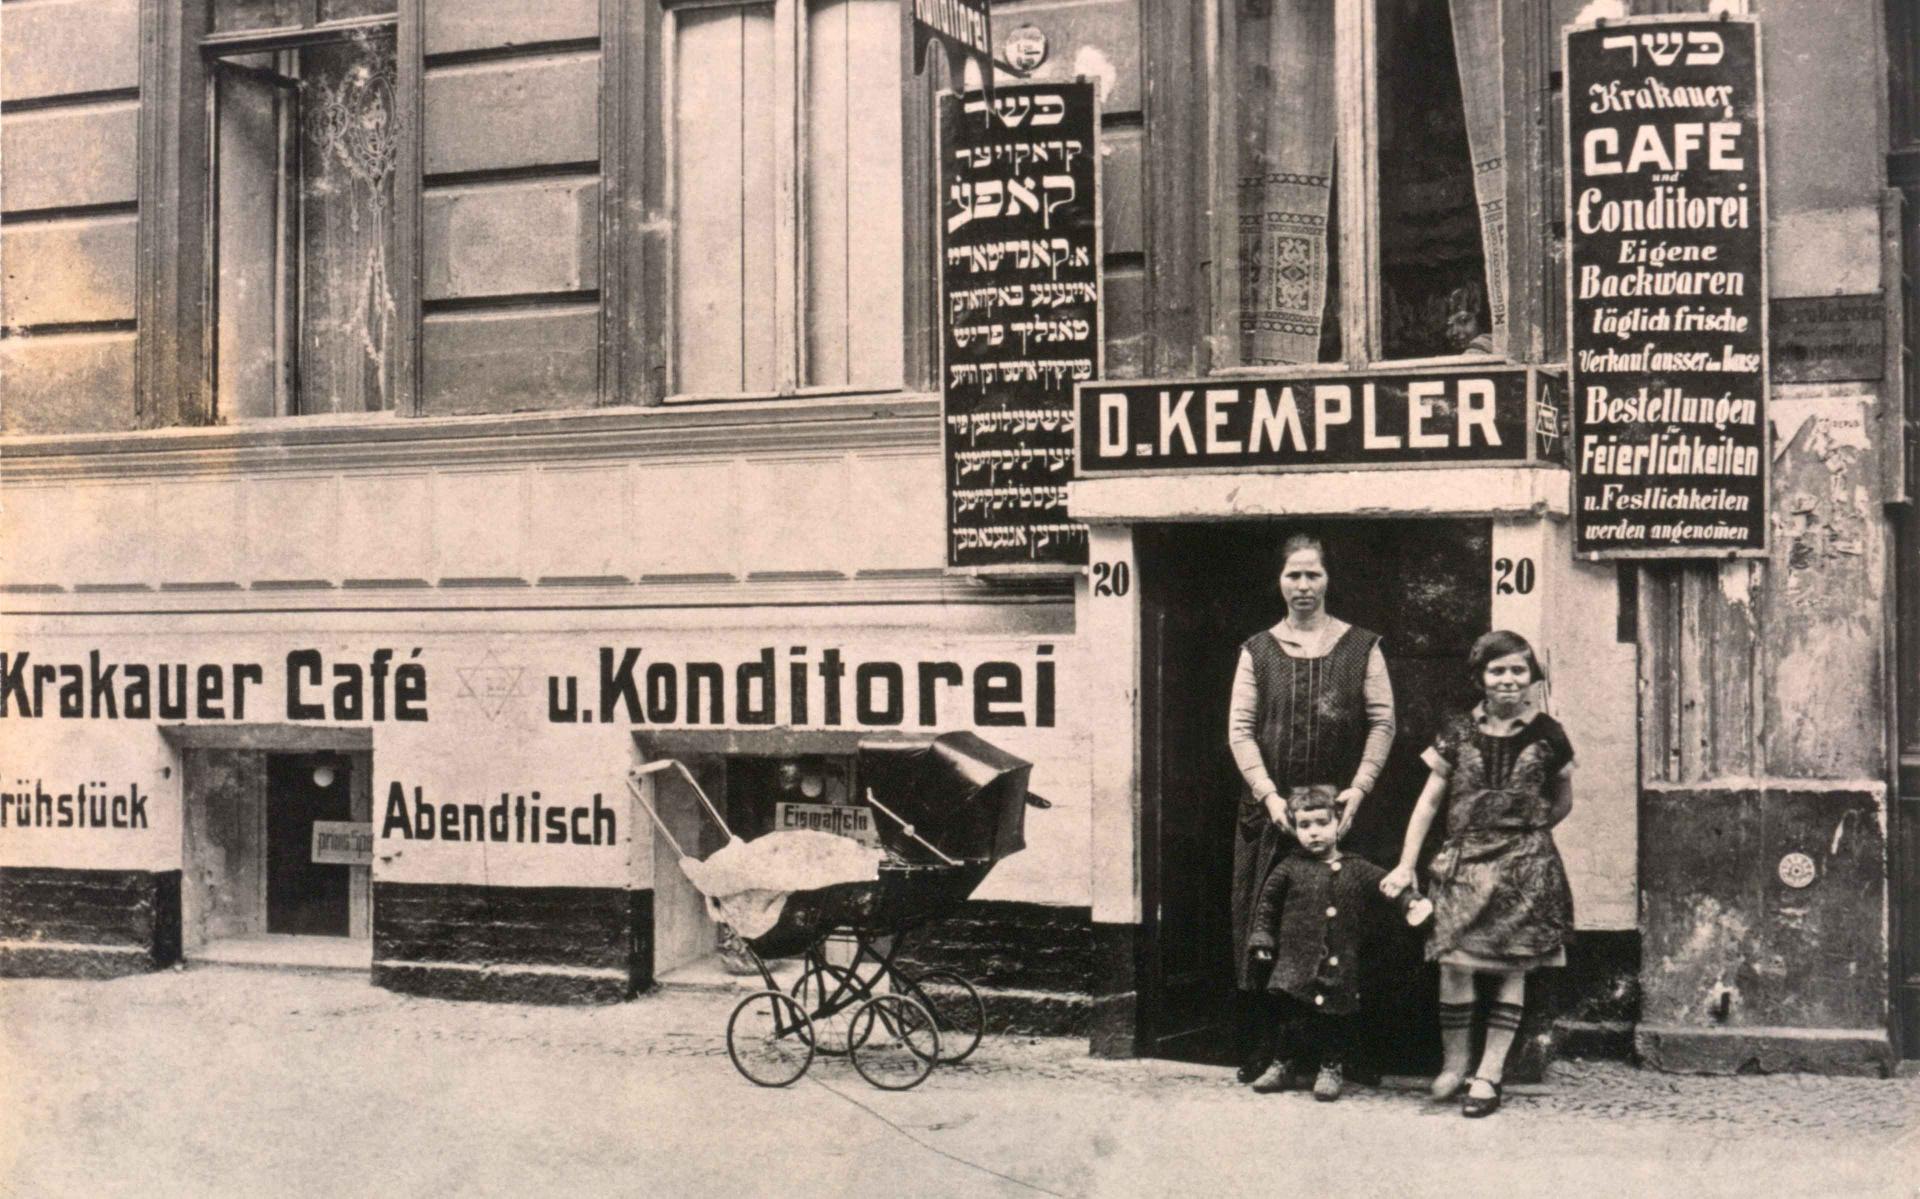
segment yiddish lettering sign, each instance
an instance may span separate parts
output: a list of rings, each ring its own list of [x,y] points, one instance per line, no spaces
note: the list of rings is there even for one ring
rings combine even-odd
[[[1630,21],[1568,31],[1566,45],[1569,305],[1576,553],[1591,557],[1677,557],[1764,553],[1767,528],[1767,296],[1764,236],[1765,211],[1757,28],[1746,20]]]
[[[1026,569],[1084,565],[1087,559],[1086,529],[1066,518],[1066,492],[1072,464],[1074,385],[1098,377],[1102,359],[1097,195],[1098,153],[1094,88],[1078,83],[1003,87],[989,100],[978,94],[943,97],[940,122],[944,434],[949,567]]]

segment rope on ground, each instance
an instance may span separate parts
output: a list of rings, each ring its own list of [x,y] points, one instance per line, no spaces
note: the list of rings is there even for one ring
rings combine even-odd
[[[1017,1177],[999,1171],[944,1150],[926,1141],[870,1106],[820,1079],[809,1077],[809,1081],[858,1108],[925,1150],[961,1165],[1024,1188],[1058,1199],[1066,1199],[1063,1195]]]

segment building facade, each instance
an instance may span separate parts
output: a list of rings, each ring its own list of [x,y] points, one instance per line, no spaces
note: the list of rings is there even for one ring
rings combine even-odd
[[[11,0],[1,7],[1,649],[0,972],[108,976],[218,956],[225,945],[330,938],[380,986],[485,999],[620,1000],[713,957],[717,930],[628,787],[631,768],[659,755],[684,760],[741,831],[766,831],[794,804],[847,798],[858,742],[965,728],[1034,763],[1027,846],[910,951],[972,973],[1011,1026],[1086,1035],[1094,1052],[1212,1058],[1224,1047],[1233,772],[1225,750],[1226,693],[1238,640],[1278,617],[1268,558],[1284,530],[1309,526],[1328,543],[1335,613],[1381,632],[1400,705],[1401,739],[1353,837],[1362,853],[1391,854],[1421,781],[1418,751],[1460,695],[1465,648],[1486,627],[1517,628],[1541,646],[1580,764],[1575,815],[1560,830],[1581,932],[1536,1027],[1673,1068],[1879,1070],[1920,1049],[1920,551],[1913,517],[1920,32],[1898,0],[1754,0],[1763,53],[1772,479],[1764,556],[1611,563],[1575,557],[1569,522],[1563,28],[1578,22],[1706,6],[1531,0],[1001,0],[992,27],[1035,83],[1092,80],[1098,95],[1102,383],[1179,392],[1281,379],[1367,398],[1390,377],[1432,389],[1469,448],[1476,392],[1515,398],[1515,454],[1098,474],[1070,483],[1068,513],[1087,527],[1088,569],[1027,572],[949,570],[942,406],[941,188],[934,117],[942,64],[914,73],[912,5],[889,0],[193,0]],[[646,786],[682,845],[717,845],[693,792],[653,777]],[[1405,1030],[1422,1026],[1421,986],[1374,988]]]

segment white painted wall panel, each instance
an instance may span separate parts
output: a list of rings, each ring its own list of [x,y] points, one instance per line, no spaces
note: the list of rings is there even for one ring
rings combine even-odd
[[[247,531],[244,573],[249,581],[311,581],[336,579],[340,564],[335,545],[339,514],[336,505],[336,479],[332,476],[256,478],[247,484]]]
[[[733,574],[740,569],[735,515],[740,496],[733,461],[650,465],[636,475],[633,507],[634,563],[628,574],[644,576],[718,573]]]
[[[435,574],[439,579],[524,578],[527,574],[524,546],[528,479],[525,471],[444,471],[434,476]]]
[[[849,534],[841,540],[855,570],[937,569],[944,565],[944,483],[939,458],[927,454],[855,455],[849,464]]]
[[[241,582],[245,571],[241,549],[243,490],[235,479],[217,479],[208,481],[173,481],[154,489],[150,523],[145,533],[153,546],[153,572],[160,584],[221,584]]]
[[[431,570],[431,526],[433,510],[430,478],[424,474],[388,474],[375,478],[343,476],[340,492],[340,527],[338,576],[343,580],[427,579]]]
[[[627,472],[623,467],[596,467],[577,469],[549,469],[536,472],[532,478],[532,539],[530,549],[532,574],[536,578],[627,575],[629,554]]]
[[[783,461],[747,461],[740,464],[739,529],[745,570],[752,572],[848,570],[851,550],[847,540],[849,513],[848,465],[844,456]]]

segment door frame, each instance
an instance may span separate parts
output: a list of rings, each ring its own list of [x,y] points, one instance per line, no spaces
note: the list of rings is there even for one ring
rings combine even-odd
[[[194,802],[186,790],[186,761],[190,750],[229,750],[271,755],[330,753],[348,758],[354,765],[356,798],[364,797],[371,812],[373,753],[372,729],[364,727],[309,726],[273,723],[238,724],[174,724],[157,726],[171,752],[175,770],[181,773],[183,805]],[[371,867],[350,867],[349,930],[346,940],[370,940],[371,931]],[[257,812],[262,858],[258,902],[262,935],[265,928],[265,841],[266,797],[263,791]],[[181,852],[184,872],[194,871],[197,864],[190,817],[181,821]],[[181,942],[199,914],[195,909],[198,899],[194,887],[182,886]]]

